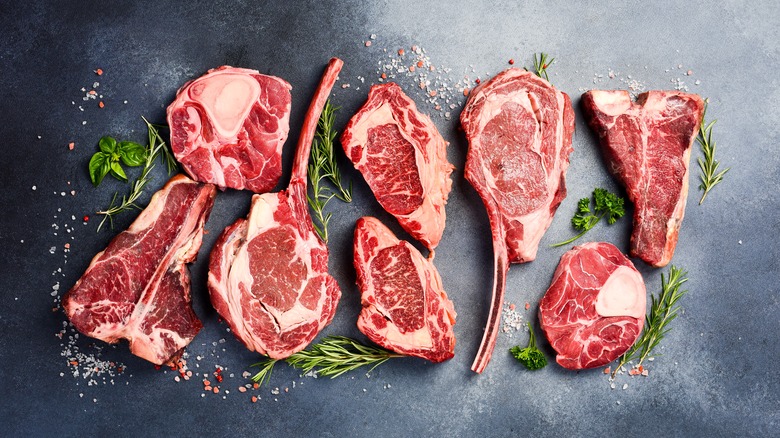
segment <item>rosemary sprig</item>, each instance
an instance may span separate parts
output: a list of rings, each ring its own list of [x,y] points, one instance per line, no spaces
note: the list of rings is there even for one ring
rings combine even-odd
[[[712,139],[712,128],[716,121],[715,119],[707,125],[704,118],[709,101],[706,99],[699,132],[697,139],[704,157],[705,158],[698,158],[698,164],[701,170],[699,189],[704,191],[698,205],[701,205],[709,192],[716,185],[721,182],[724,176],[730,168],[718,172],[719,161],[714,158],[716,148],[716,144]]]
[[[155,160],[159,157],[166,165],[169,174],[177,169],[177,165],[172,153],[159,133],[159,128],[164,128],[164,125],[153,125],[146,118],[142,117],[147,126],[148,132],[148,142],[146,158],[140,176],[132,183],[130,193],[123,196],[121,202],[115,205],[118,196],[118,192],[115,193],[109,206],[106,210],[98,211],[97,214],[104,216],[97,229],[99,232],[107,219],[113,229],[113,218],[123,212],[132,209],[140,209],[136,202],[141,195],[147,183],[151,180],[150,173],[155,164]]]
[[[637,361],[636,366],[641,365],[646,358],[650,356],[653,350],[670,330],[669,323],[675,319],[680,308],[677,304],[680,298],[687,293],[687,290],[680,290],[681,285],[688,280],[686,272],[672,265],[666,278],[662,273],[662,289],[658,297],[651,295],[651,311],[646,317],[644,330],[633,346],[621,356],[619,364],[612,373],[612,378],[628,362]]]
[[[378,347],[368,346],[350,338],[339,336],[328,336],[321,342],[313,345],[310,349],[301,351],[283,360],[290,365],[301,370],[305,373],[315,370],[318,375],[334,378],[348,372],[364,366],[371,366],[367,373],[391,358],[404,356]],[[268,359],[252,365],[254,367],[260,367],[260,371],[252,377],[253,381],[261,384],[267,381],[275,364],[278,360]]]
[[[549,67],[555,60],[555,58],[548,58],[548,54],[541,52],[538,56],[535,52],[533,63],[534,73],[541,78],[543,78],[549,82],[549,77],[547,71]]]
[[[310,162],[308,166],[308,176],[312,189],[312,195],[307,195],[307,201],[314,214],[313,226],[320,238],[326,243],[328,242],[328,223],[333,214],[325,212],[325,208],[329,201],[335,197],[345,202],[352,202],[352,187],[351,182],[348,188],[344,188],[338,166],[336,162],[334,145],[337,134],[334,128],[335,118],[335,113],[338,108],[333,106],[327,100],[318,123],[318,127],[311,149]],[[323,184],[326,179],[331,183],[335,190]]]

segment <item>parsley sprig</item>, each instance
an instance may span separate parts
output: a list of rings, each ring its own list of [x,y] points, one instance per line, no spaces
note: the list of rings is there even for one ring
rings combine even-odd
[[[709,192],[713,189],[715,185],[719,184],[730,167],[718,172],[720,162],[714,158],[716,147],[716,143],[712,139],[712,129],[716,119],[707,124],[704,118],[709,101],[710,100],[706,99],[699,132],[697,139],[704,157],[698,158],[698,162],[701,172],[699,189],[704,192],[698,204],[701,205]]]
[[[547,366],[547,360],[542,351],[537,348],[534,331],[530,323],[527,323],[530,335],[529,343],[524,349],[519,346],[515,346],[510,349],[510,353],[527,368],[530,370],[537,370]]]
[[[320,376],[328,376],[335,378],[347,372],[366,366],[371,366],[368,373],[389,359],[404,356],[378,347],[368,346],[350,338],[339,336],[328,336],[321,342],[313,345],[310,349],[298,352],[283,360],[290,365],[301,370],[305,373],[315,371]],[[261,385],[269,380],[274,365],[280,360],[274,359],[267,359],[252,365],[254,367],[260,367],[260,371],[252,377],[252,380]]]
[[[334,146],[337,132],[334,128],[335,112],[339,109],[333,106],[327,101],[318,122],[318,126],[312,146],[308,168],[308,176],[312,189],[312,195],[307,195],[307,201],[314,214],[313,227],[321,239],[326,243],[328,242],[328,224],[333,213],[325,213],[325,207],[334,197],[348,203],[352,201],[352,183],[348,188],[344,188],[335,156]],[[333,189],[323,184],[326,179],[331,183]]]
[[[573,227],[581,232],[575,236],[562,242],[557,243],[551,246],[557,247],[569,244],[580,238],[591,229],[605,216],[609,225],[613,224],[625,214],[624,199],[602,188],[596,188],[593,192],[594,207],[591,211],[591,202],[590,198],[583,198],[578,201],[577,211],[571,221]]]
[[[681,286],[688,280],[686,272],[672,265],[666,278],[662,273],[662,289],[658,297],[651,296],[651,311],[646,317],[644,329],[639,338],[630,349],[621,356],[619,363],[612,374],[613,378],[622,367],[629,362],[637,361],[634,366],[640,366],[651,354],[654,349],[670,330],[669,325],[677,316],[680,308],[677,303],[687,292],[687,290],[681,290]]]

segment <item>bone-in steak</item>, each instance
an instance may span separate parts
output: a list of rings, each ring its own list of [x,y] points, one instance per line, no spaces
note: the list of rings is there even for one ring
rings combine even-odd
[[[546,81],[524,70],[512,68],[502,72],[473,90],[461,115],[461,123],[470,144],[465,169],[466,179],[473,185],[482,199],[487,211],[492,233],[495,270],[491,307],[483,339],[472,369],[481,373],[490,360],[498,331],[509,263],[520,263],[534,260],[539,242],[552,220],[554,213],[566,195],[565,179],[574,128],[574,115],[569,98]]]
[[[214,185],[197,183],[182,175],[177,175],[153,196],[149,204],[128,229],[115,237],[104,250],[95,256],[84,274],[63,298],[63,306],[68,317],[75,328],[85,335],[113,343],[121,339],[128,339],[132,353],[156,364],[171,363],[180,357],[181,353],[202,327],[190,304],[190,278],[185,264],[194,260],[201,245],[204,224],[208,218],[216,192]]]
[[[431,261],[426,259],[408,242],[400,240],[378,220],[372,217],[364,217],[357,220],[354,238],[354,262],[357,274],[357,282],[362,295],[361,301],[363,307],[357,323],[358,328],[372,341],[386,348],[402,354],[419,357],[438,363],[454,356],[455,339],[453,329],[456,315],[453,304],[446,295],[438,272]]]
[[[403,228],[430,249],[435,248],[441,239],[446,219],[445,206],[452,184],[450,176],[454,168],[447,160],[446,149],[447,145],[430,118],[418,111],[414,102],[394,82],[372,86],[366,103],[352,118],[344,130],[341,141],[346,154],[363,175],[381,206],[396,217]]]
[[[626,189],[629,198],[634,205],[634,224],[631,240],[631,255],[638,257],[653,266],[662,267],[669,263],[673,255],[684,213],[687,198],[691,147],[698,132],[704,109],[704,102],[698,95],[672,91],[651,91],[641,94],[635,103],[631,102],[629,92],[622,90],[603,91],[593,90],[583,94],[582,101],[590,127],[599,135],[603,155],[610,170],[620,181]]]
[[[247,189],[257,193],[268,192],[276,185],[281,175],[281,151],[288,134],[291,103],[290,84],[280,78],[261,74],[255,70],[224,66],[211,70],[203,76],[187,83],[178,92],[176,98],[167,110],[173,152],[188,174],[198,181],[216,184],[221,188]]]
[[[632,346],[640,334],[643,326],[646,308],[646,291],[642,277],[629,259],[610,243],[589,243],[577,246],[563,255],[553,277],[552,283],[540,303],[539,314],[541,326],[548,340],[557,353],[556,361],[562,366],[569,369],[580,369],[598,367],[616,359]]]
[[[228,322],[234,335],[250,349],[275,359],[283,359],[305,348],[332,319],[341,295],[338,284],[328,273],[328,248],[314,232],[307,204],[307,165],[312,142],[322,110],[343,63],[334,57],[330,62],[306,115],[295,158],[291,180],[287,191],[253,196],[251,209],[247,219],[241,219],[224,230],[211,253],[208,285],[212,304],[219,314]]]

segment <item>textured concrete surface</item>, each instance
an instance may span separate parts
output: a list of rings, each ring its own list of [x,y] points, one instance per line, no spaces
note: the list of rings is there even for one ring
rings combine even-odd
[[[0,418],[9,436],[179,434],[183,435],[386,436],[769,436],[780,428],[778,317],[779,153],[780,99],[778,2],[738,2],[599,2],[579,8],[568,2],[531,1],[496,3],[451,2],[445,7],[417,2],[199,2],[162,5],[157,2],[4,2],[0,7],[1,112],[4,172],[0,172],[0,238],[7,260],[0,281]],[[191,267],[195,309],[206,327],[189,348],[192,371],[211,372],[217,364],[227,368],[221,395],[203,394],[200,377],[184,383],[130,355],[125,345],[113,348],[81,338],[76,343],[83,352],[126,364],[127,372],[112,379],[73,377],[56,334],[65,320],[61,311],[52,311],[53,301],[68,289],[114,233],[95,233],[96,219],[83,226],[80,218],[104,207],[121,184],[108,180],[98,190],[90,187],[86,165],[102,134],[143,141],[141,114],[159,122],[179,85],[213,67],[228,63],[283,77],[294,86],[291,134],[283,155],[286,181],[303,113],[328,57],[341,56],[346,64],[332,100],[342,108],[337,123],[339,129],[364,100],[368,89],[394,51],[420,45],[447,83],[499,72],[510,58],[530,67],[532,53],[546,50],[558,59],[550,69],[551,82],[571,95],[577,110],[577,128],[568,179],[569,193],[544,240],[537,261],[510,269],[507,296],[525,318],[535,321],[535,309],[565,248],[546,247],[573,234],[568,222],[578,200],[598,186],[617,188],[605,169],[579,109],[579,94],[590,88],[626,88],[633,81],[647,89],[669,89],[682,80],[689,90],[710,98],[709,119],[719,119],[715,127],[719,159],[732,170],[699,207],[698,170],[693,163],[687,211],[673,263],[686,269],[690,280],[681,313],[646,378],[619,377],[613,390],[601,369],[573,373],[553,364],[535,374],[524,370],[505,352],[513,345],[526,342],[526,333],[500,334],[492,362],[482,376],[468,370],[481,337],[488,306],[492,259],[487,219],[479,199],[461,175],[467,146],[456,125],[462,93],[449,121],[428,102],[411,75],[397,81],[430,114],[450,144],[449,159],[456,166],[447,227],[435,260],[458,313],[456,358],[439,366],[412,359],[393,360],[366,377],[360,370],[334,380],[303,377],[289,367],[277,366],[270,386],[252,393],[262,397],[255,405],[235,389],[246,382],[240,375],[256,359],[228,333],[209,305],[205,288],[206,256],[222,228],[247,212],[250,194],[230,191],[218,195],[198,262]],[[351,205],[333,204],[331,269],[344,291],[334,322],[323,333],[361,337],[354,325],[360,304],[350,257],[353,222],[362,215],[377,215],[401,235],[398,225],[378,206],[359,174],[349,169],[344,175],[355,183],[355,200]],[[631,225],[626,219],[611,227],[600,224],[586,238],[609,241],[626,250]],[[651,293],[659,291],[661,271],[637,262]],[[95,100],[81,101],[96,80],[107,107],[100,111]],[[167,175],[158,165],[150,189],[161,187]],[[135,214],[119,217],[115,230],[128,226]]]

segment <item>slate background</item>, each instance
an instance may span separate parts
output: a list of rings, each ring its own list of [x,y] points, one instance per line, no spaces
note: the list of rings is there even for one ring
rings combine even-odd
[[[321,436],[585,436],[765,436],[777,433],[780,420],[778,322],[778,203],[779,49],[778,2],[739,2],[588,2],[583,6],[548,1],[427,3],[423,2],[254,2],[198,1],[176,2],[5,2],[0,3],[0,128],[4,168],[0,175],[0,240],[6,256],[0,283],[0,418],[6,436],[250,435]],[[125,345],[103,349],[101,359],[122,361],[128,369],[111,383],[93,385],[71,375],[57,334],[65,317],[52,309],[52,286],[59,281],[61,295],[78,279],[95,253],[132,221],[134,213],[119,217],[114,231],[95,233],[96,219],[85,226],[77,219],[106,205],[121,184],[109,181],[98,189],[91,188],[85,167],[101,135],[144,140],[140,114],[159,122],[179,85],[222,63],[252,68],[287,79],[294,87],[290,138],[285,148],[283,183],[288,179],[294,146],[310,96],[329,57],[345,59],[341,83],[351,83],[350,89],[335,88],[333,101],[342,107],[337,123],[339,130],[363,101],[385,53],[415,44],[425,48],[434,65],[451,67],[450,78],[485,76],[506,68],[508,58],[528,66],[533,52],[547,51],[558,59],[551,69],[551,82],[574,98],[578,122],[568,175],[569,191],[533,263],[511,267],[507,301],[535,306],[523,315],[535,321],[535,309],[565,248],[547,247],[573,234],[568,222],[578,200],[597,186],[616,188],[580,115],[579,95],[587,88],[624,88],[622,81],[605,77],[610,69],[642,81],[648,89],[670,88],[675,77],[711,101],[708,119],[717,118],[718,157],[732,170],[700,207],[694,162],[686,216],[673,263],[688,270],[690,292],[682,301],[684,308],[645,379],[621,376],[614,391],[600,369],[575,373],[553,364],[535,374],[524,370],[505,352],[513,345],[526,342],[526,333],[500,334],[493,359],[483,376],[468,370],[479,343],[489,303],[492,263],[488,222],[479,198],[462,177],[467,145],[454,120],[433,116],[449,145],[449,160],[456,166],[445,234],[435,258],[446,288],[458,311],[456,358],[438,366],[414,359],[400,359],[377,368],[368,379],[362,371],[334,380],[303,377],[289,367],[277,366],[270,386],[254,393],[262,397],[256,404],[234,389],[245,382],[240,373],[257,359],[232,338],[209,305],[205,288],[207,254],[222,228],[247,212],[250,194],[230,191],[218,195],[198,262],[191,267],[195,309],[206,327],[188,349],[195,372],[211,371],[216,363],[227,368],[222,394],[203,396],[199,380],[177,383],[173,377],[130,355]],[[361,177],[350,168],[344,175],[355,182],[355,203],[337,206],[331,226],[331,268],[344,293],[334,323],[322,333],[361,337],[354,325],[360,304],[350,257],[353,222],[363,214],[377,215],[403,236],[397,224],[379,208]],[[599,225],[587,238],[611,241],[626,250],[631,225],[625,220],[611,227]],[[651,293],[659,291],[661,271],[637,262]],[[398,80],[425,113],[434,113],[410,78]],[[107,108],[80,99],[96,80]],[[167,177],[158,165],[144,203]],[[89,339],[77,341],[86,353],[98,352]],[[363,45],[371,33],[378,36],[369,49]]]

